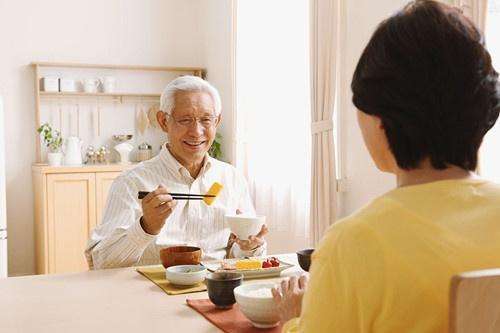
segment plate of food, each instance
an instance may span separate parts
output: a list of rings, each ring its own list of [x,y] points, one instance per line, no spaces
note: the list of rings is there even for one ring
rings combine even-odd
[[[294,266],[294,265],[283,261],[275,257],[269,257],[265,258],[259,257],[243,258],[239,258],[218,260],[202,262],[202,263],[210,272],[234,272],[241,273],[246,278],[255,278],[279,276],[283,271]]]

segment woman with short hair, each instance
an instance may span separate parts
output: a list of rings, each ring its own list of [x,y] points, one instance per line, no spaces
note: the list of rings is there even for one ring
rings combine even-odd
[[[358,121],[366,145],[374,162],[381,171],[393,173],[397,178],[397,188],[376,199],[352,215],[334,224],[325,235],[313,256],[309,284],[301,304],[301,295],[305,289],[305,281],[293,279],[281,284],[282,293],[272,290],[285,323],[284,332],[446,332],[448,328],[448,294],[451,277],[460,272],[500,267],[500,185],[476,177],[478,151],[484,136],[494,124],[500,112],[500,95],[497,72],[493,68],[481,34],[475,26],[455,8],[433,1],[414,1],[380,24],[362,54],[352,80],[353,102],[358,110]]]

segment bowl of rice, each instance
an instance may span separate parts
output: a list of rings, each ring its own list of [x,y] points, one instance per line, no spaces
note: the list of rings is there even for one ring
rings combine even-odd
[[[237,303],[242,313],[249,319],[253,326],[260,328],[269,328],[276,327],[279,323],[279,314],[276,306],[273,300],[271,289],[276,285],[273,283],[251,283],[242,285],[234,289],[234,295]]]

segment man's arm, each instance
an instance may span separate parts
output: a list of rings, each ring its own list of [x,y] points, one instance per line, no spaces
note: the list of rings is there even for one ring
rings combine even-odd
[[[85,253],[91,269],[95,269],[121,267],[131,266],[138,263],[147,247],[155,240],[156,236],[152,235],[146,233],[141,226],[140,220],[142,215],[142,210],[136,198],[137,193],[134,184],[126,181],[123,177],[119,177],[113,183],[110,189],[102,222],[93,232],[89,241]]]

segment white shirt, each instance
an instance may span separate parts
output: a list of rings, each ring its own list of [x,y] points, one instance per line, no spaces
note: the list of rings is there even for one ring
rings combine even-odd
[[[157,156],[120,175],[113,183],[110,189],[102,222],[93,231],[85,253],[91,268],[106,268],[156,264],[160,264],[159,249],[176,245],[187,245],[201,247],[204,260],[225,258],[230,231],[224,221],[224,214],[235,214],[237,209],[245,213],[255,214],[245,178],[231,165],[212,158],[207,154],[204,164],[197,178],[192,178],[187,169],[178,162],[164,146]],[[138,195],[138,191],[152,191],[162,184],[171,192],[205,194],[214,182],[222,183],[223,189],[210,207],[202,201],[194,201],[178,200],[176,206],[158,235],[150,235],[143,230],[140,224],[142,209]],[[242,251],[237,244],[233,244],[230,253],[230,257],[256,256],[265,254],[266,244],[253,251]]]

